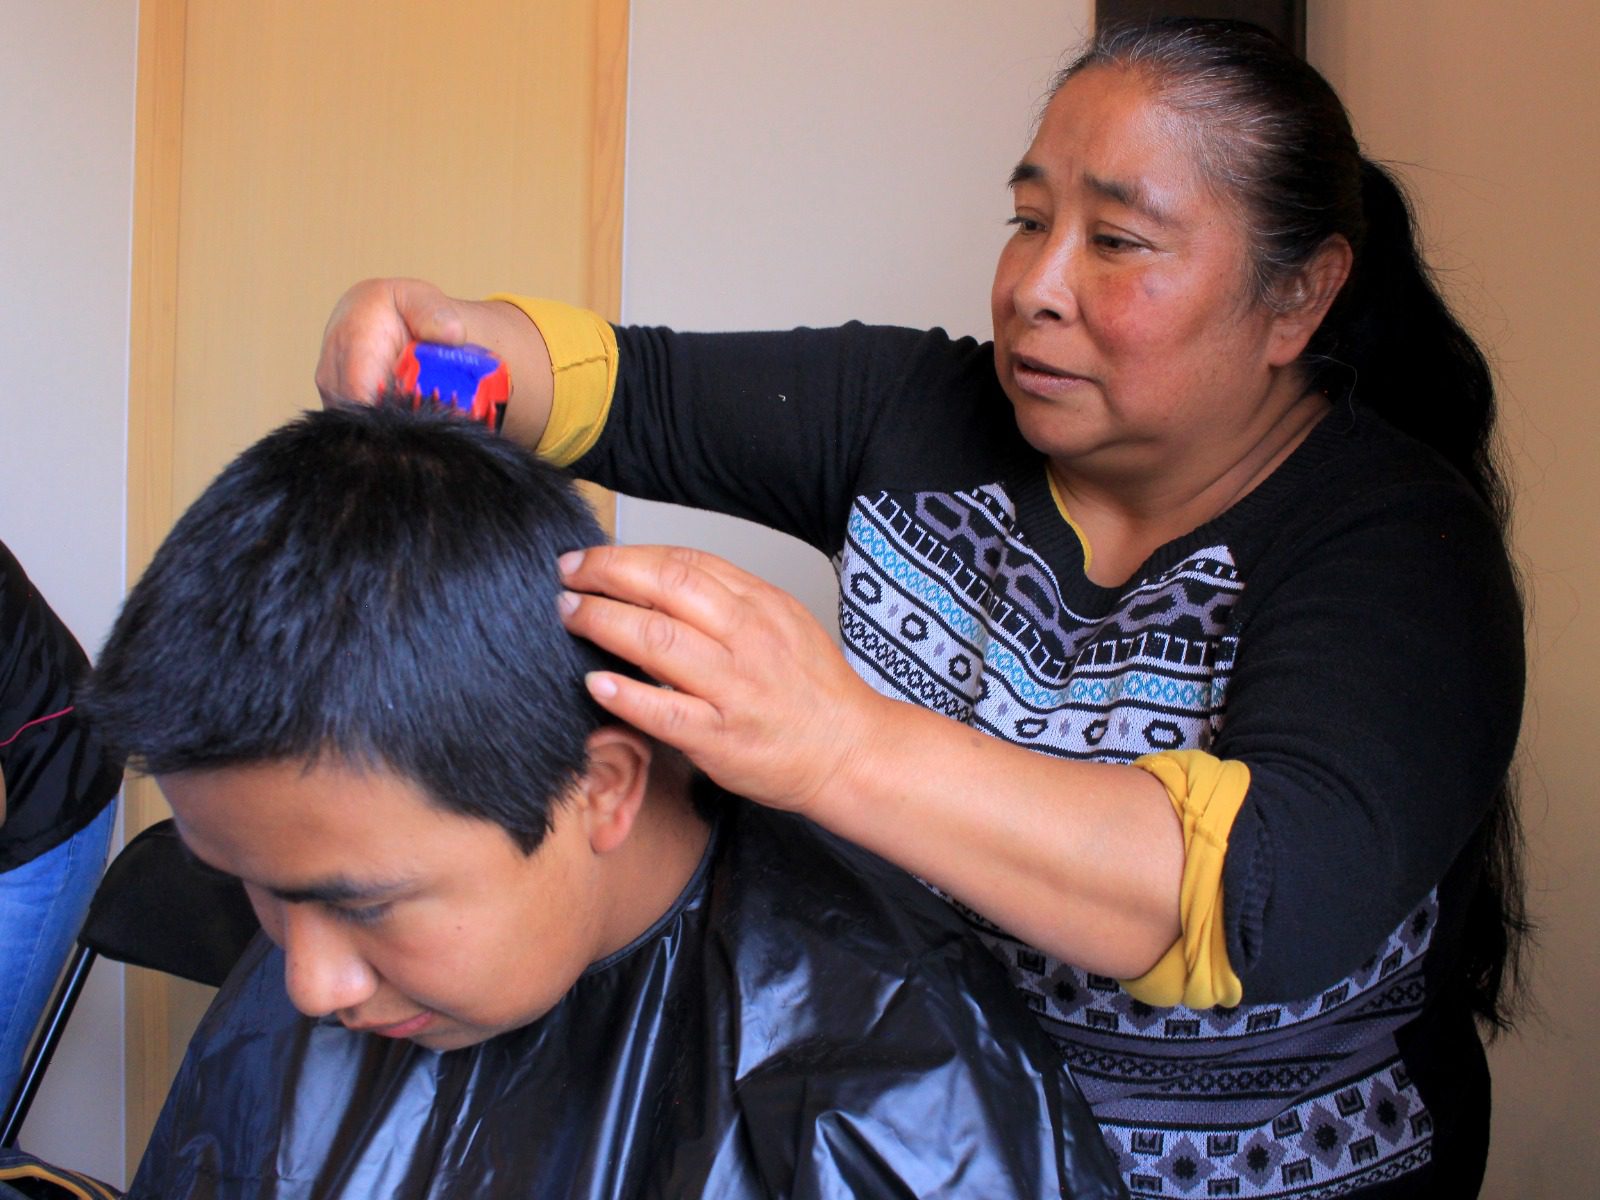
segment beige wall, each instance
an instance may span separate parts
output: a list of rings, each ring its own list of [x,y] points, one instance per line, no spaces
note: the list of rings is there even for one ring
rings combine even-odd
[[[1600,1035],[1593,1013],[1600,986],[1600,809],[1584,767],[1600,726],[1590,686],[1600,665],[1600,628],[1593,616],[1600,580],[1600,408],[1593,383],[1600,325],[1600,97],[1593,57],[1600,40],[1600,7],[1587,0],[1550,0],[1514,6],[1483,0],[1311,0],[1308,54],[1344,96],[1369,155],[1398,164],[1418,203],[1430,254],[1454,300],[1495,361],[1502,390],[1504,443],[1517,487],[1516,541],[1531,603],[1530,705],[1524,725],[1523,774],[1535,916],[1542,927],[1533,976],[1543,1013],[1491,1051],[1496,1082],[1494,1134],[1486,1196],[1525,1199],[1599,1195]]]

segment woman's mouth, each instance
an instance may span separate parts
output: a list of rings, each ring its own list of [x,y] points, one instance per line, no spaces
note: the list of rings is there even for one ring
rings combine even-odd
[[[1013,355],[1011,359],[1011,372],[1014,380],[1022,390],[1037,393],[1054,394],[1088,382],[1087,378],[1041,360],[1024,355]]]

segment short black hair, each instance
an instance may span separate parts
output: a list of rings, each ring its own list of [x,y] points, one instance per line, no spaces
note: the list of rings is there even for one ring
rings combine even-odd
[[[583,688],[586,671],[619,664],[565,631],[557,615],[559,554],[607,540],[568,475],[460,417],[387,401],[376,407],[310,412],[264,437],[231,463],[177,522],[126,601],[98,660],[83,703],[107,738],[150,775],[322,757],[390,770],[418,784],[443,808],[491,820],[530,853],[550,829],[551,806],[586,766],[586,738],[609,719]]]

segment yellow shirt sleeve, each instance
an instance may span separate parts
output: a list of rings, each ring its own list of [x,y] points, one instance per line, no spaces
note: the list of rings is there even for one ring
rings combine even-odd
[[[562,303],[501,293],[489,298],[515,304],[534,322],[543,337],[550,356],[554,379],[554,391],[550,416],[536,453],[559,466],[568,466],[588,452],[599,438],[609,414],[617,380],[618,350],[615,333],[610,324],[594,312]]]
[[[1243,987],[1228,960],[1223,910],[1222,876],[1229,834],[1248,790],[1250,772],[1242,763],[1222,760],[1200,751],[1172,751],[1143,757],[1132,764],[1154,775],[1165,787],[1183,828],[1185,861],[1180,893],[1182,935],[1157,964],[1141,978],[1122,982],[1133,997],[1158,1008],[1182,1004],[1193,1009],[1239,1005]]]

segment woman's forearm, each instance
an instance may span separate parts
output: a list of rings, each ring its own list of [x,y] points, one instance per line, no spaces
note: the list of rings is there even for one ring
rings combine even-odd
[[[492,300],[466,305],[468,340],[492,350],[506,365],[512,383],[501,432],[505,436],[531,449],[537,447],[549,420],[554,394],[554,379],[549,352],[538,327],[520,308],[506,301]]]
[[[919,707],[875,696],[863,714],[852,713],[838,768],[805,810],[818,823],[936,885],[1018,938],[1086,970],[1119,978],[1133,978],[1147,971],[1179,937],[1179,896],[1184,860],[1182,830],[1164,787],[1146,771],[1127,766],[1063,761],[1001,741]]]

